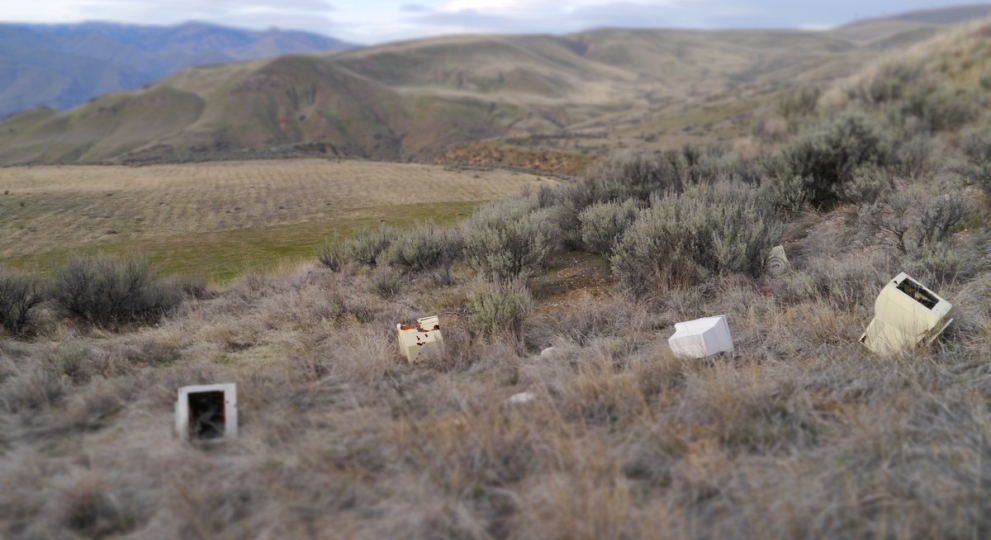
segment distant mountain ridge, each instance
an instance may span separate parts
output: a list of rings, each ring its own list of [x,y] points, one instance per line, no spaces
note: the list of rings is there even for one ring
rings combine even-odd
[[[311,33],[275,29],[256,31],[230,28],[195,22],[166,27],[90,22],[66,25],[0,24],[0,116],[36,107],[48,107],[59,110],[71,108],[97,96],[112,92],[137,89],[187,67],[241,61],[299,53],[322,52],[353,48],[353,44]]]
[[[849,76],[894,49],[906,48],[950,27],[939,23],[905,21],[895,17],[865,21],[828,31],[740,30],[602,29],[563,35],[480,35],[439,37],[329,53],[284,55],[279,57],[188,68],[134,91],[110,93],[67,111],[38,108],[14,114],[0,122],[0,165],[109,162],[140,163],[302,152],[318,152],[336,156],[424,162],[444,159],[452,148],[480,141],[535,141],[542,150],[571,150],[583,155],[614,147],[630,148],[665,140],[680,141],[714,129],[730,138],[750,131],[758,119],[753,112],[796,84],[826,85]],[[230,36],[214,38],[236,48],[246,46]],[[83,69],[95,84],[107,80]],[[927,13],[927,20],[946,18],[947,14]],[[168,39],[182,43],[181,33]]]
[[[883,20],[911,22],[930,25],[954,25],[981,18],[991,16],[991,4],[974,4],[912,11],[881,18],[860,20],[849,23],[846,27],[856,26]]]

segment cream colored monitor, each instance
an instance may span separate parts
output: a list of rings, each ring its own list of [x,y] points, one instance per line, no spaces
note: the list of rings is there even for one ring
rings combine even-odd
[[[887,283],[879,295],[875,303],[875,316],[860,341],[876,354],[891,354],[923,344],[928,344],[935,340],[952,321],[948,316],[952,307],[950,303],[903,272]]]

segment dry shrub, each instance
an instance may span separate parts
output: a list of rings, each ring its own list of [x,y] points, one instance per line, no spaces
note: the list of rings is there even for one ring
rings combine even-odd
[[[667,154],[639,152],[627,152],[613,155],[600,163],[576,183],[561,188],[554,214],[565,240],[574,247],[582,247],[580,215],[589,207],[597,203],[611,203],[632,199],[643,202],[648,201],[651,195],[677,192],[682,190],[686,166],[678,152]]]
[[[790,89],[784,93],[778,103],[778,112],[786,119],[793,123],[802,118],[814,114],[820,97],[822,93],[821,89],[817,87],[801,86],[799,87]]]
[[[967,163],[957,169],[968,181],[981,187],[987,195],[991,196],[991,129],[985,128],[981,130],[973,130],[965,135],[962,145],[962,149],[967,159]]]
[[[714,186],[699,186],[686,189],[680,196],[654,200],[651,207],[641,212],[637,219],[620,241],[611,260],[613,271],[625,286],[638,293],[654,288],[661,291],[676,287],[696,284],[710,277],[726,273],[740,272],[757,277],[762,271],[766,253],[780,240],[782,225],[766,202],[759,198],[757,190],[728,184]]]
[[[615,245],[637,217],[639,204],[636,199],[629,199],[623,202],[596,203],[588,207],[580,213],[579,218],[582,244],[587,251],[607,257],[611,256]]]
[[[382,256],[387,264],[400,267],[409,271],[420,272],[437,269],[449,270],[450,266],[460,257],[462,249],[461,239],[458,231],[443,229],[432,223],[428,223],[419,225],[412,230],[402,234],[394,240]]]
[[[904,255],[915,253],[924,248],[931,247],[948,242],[954,230],[968,214],[968,202],[961,194],[950,194],[936,195],[918,185],[909,186],[899,185],[896,189],[875,203],[862,205],[860,212],[860,222],[867,234],[880,236]]]
[[[463,236],[465,262],[487,279],[494,281],[525,279],[537,274],[541,269],[554,244],[554,235],[547,210],[537,210],[535,198],[504,201],[483,206],[465,223]]]
[[[406,281],[402,273],[397,270],[386,266],[374,268],[371,277],[371,289],[378,293],[382,298],[387,299],[391,298],[400,292],[403,286]]]
[[[361,265],[372,267],[377,265],[379,257],[387,251],[394,240],[400,236],[399,230],[391,226],[383,225],[376,229],[367,228],[356,231],[347,239],[342,242],[327,242],[321,249],[318,258],[324,265],[334,271],[338,271],[344,262],[351,262]]]
[[[21,335],[29,329],[34,320],[33,311],[49,298],[47,289],[41,281],[35,276],[12,272],[0,267],[0,329],[4,329],[15,335]]]
[[[146,259],[126,258],[110,255],[99,255],[91,258],[75,258],[56,269],[52,287],[52,298],[58,310],[67,317],[104,328],[116,328],[129,323],[153,323],[172,310],[181,302],[181,296],[175,286],[169,287],[154,276]]]
[[[851,179],[838,190],[838,195],[845,201],[859,203],[873,204],[880,198],[896,188],[894,178],[890,171],[873,165],[865,165],[854,170]]]
[[[855,170],[864,165],[885,165],[891,158],[891,145],[888,135],[881,126],[869,117],[861,114],[848,114],[837,119],[828,125],[795,141],[781,151],[785,170],[780,174],[786,178],[801,178],[810,204],[817,208],[829,208],[839,200],[845,184],[850,181]]]
[[[466,304],[468,315],[468,328],[472,335],[484,339],[489,339],[505,336],[512,338],[515,342],[522,343],[525,324],[533,310],[534,300],[523,282],[515,281],[498,285],[476,280],[467,293]]]

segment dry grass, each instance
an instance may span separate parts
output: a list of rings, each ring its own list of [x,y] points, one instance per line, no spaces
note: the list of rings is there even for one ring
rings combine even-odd
[[[781,282],[731,276],[639,302],[596,285],[593,296],[574,289],[574,268],[558,269],[533,281],[546,291],[523,329],[523,352],[515,338],[473,336],[460,312],[472,283],[463,267],[455,272],[455,284],[438,288],[428,276],[410,276],[388,300],[380,296],[373,271],[301,267],[279,276],[248,275],[207,300],[195,301],[160,326],[116,335],[57,326],[38,342],[4,342],[0,347],[0,530],[6,537],[361,538],[980,538],[991,532],[986,496],[991,448],[987,406],[991,375],[985,364],[991,345],[988,275],[940,289],[959,309],[956,330],[933,349],[886,360],[872,357],[855,341],[870,318],[878,283],[844,291],[794,288],[791,283],[810,279],[843,287],[851,275],[891,275],[900,263],[890,257],[864,258],[845,238],[854,228],[833,216],[811,216],[787,238],[794,271]],[[216,447],[200,448],[181,443],[171,434],[173,399],[182,384],[238,382],[241,437]],[[674,358],[665,344],[675,321],[723,312],[727,314],[738,354],[695,361]],[[440,312],[448,348],[445,358],[415,367],[401,364],[393,324]],[[507,397],[527,390],[538,397],[525,405],[508,405]],[[557,348],[550,357],[536,354],[550,344]]]

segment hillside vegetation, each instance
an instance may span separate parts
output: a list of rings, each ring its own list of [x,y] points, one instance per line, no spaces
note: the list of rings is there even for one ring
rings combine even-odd
[[[187,69],[139,91],[107,95],[68,112],[24,112],[0,123],[0,164],[12,164],[174,161],[246,150],[257,153],[292,148],[332,155],[394,160],[434,161],[453,145],[504,137],[523,140],[517,147],[550,150],[559,143],[565,153],[605,153],[616,146],[656,148],[667,144],[741,136],[758,119],[750,113],[786,87],[801,81],[826,82],[850,73],[881,54],[880,41],[901,35],[890,47],[905,47],[944,27],[931,15],[920,20],[897,22],[920,31],[915,36],[892,31],[883,20],[829,32],[761,31],[598,30],[562,36],[459,36],[398,43],[328,55],[286,56],[271,60]]]
[[[0,354],[0,531],[9,538],[701,538],[983,538],[991,534],[991,423],[989,419],[991,332],[991,120],[987,101],[991,24],[984,21],[891,56],[830,87],[799,86],[769,104],[757,128],[731,144],[680,145],[661,151],[618,152],[574,181],[532,189],[479,207],[462,224],[368,227],[326,245],[311,265],[279,275],[250,274],[224,288],[162,279],[139,260],[102,257],[67,261],[46,278],[4,270],[0,278],[0,322],[6,328]],[[954,304],[953,325],[932,345],[882,358],[858,343],[882,286],[903,270]],[[186,384],[237,382],[239,438],[212,445],[182,443],[172,434],[175,391]],[[677,359],[666,344],[676,322],[725,314],[736,352],[702,359]],[[441,317],[444,353],[412,366],[400,360],[395,326],[428,314]],[[792,267],[778,278],[763,269],[768,248],[783,244]],[[100,303],[108,294],[65,294],[132,282],[119,304]]]

